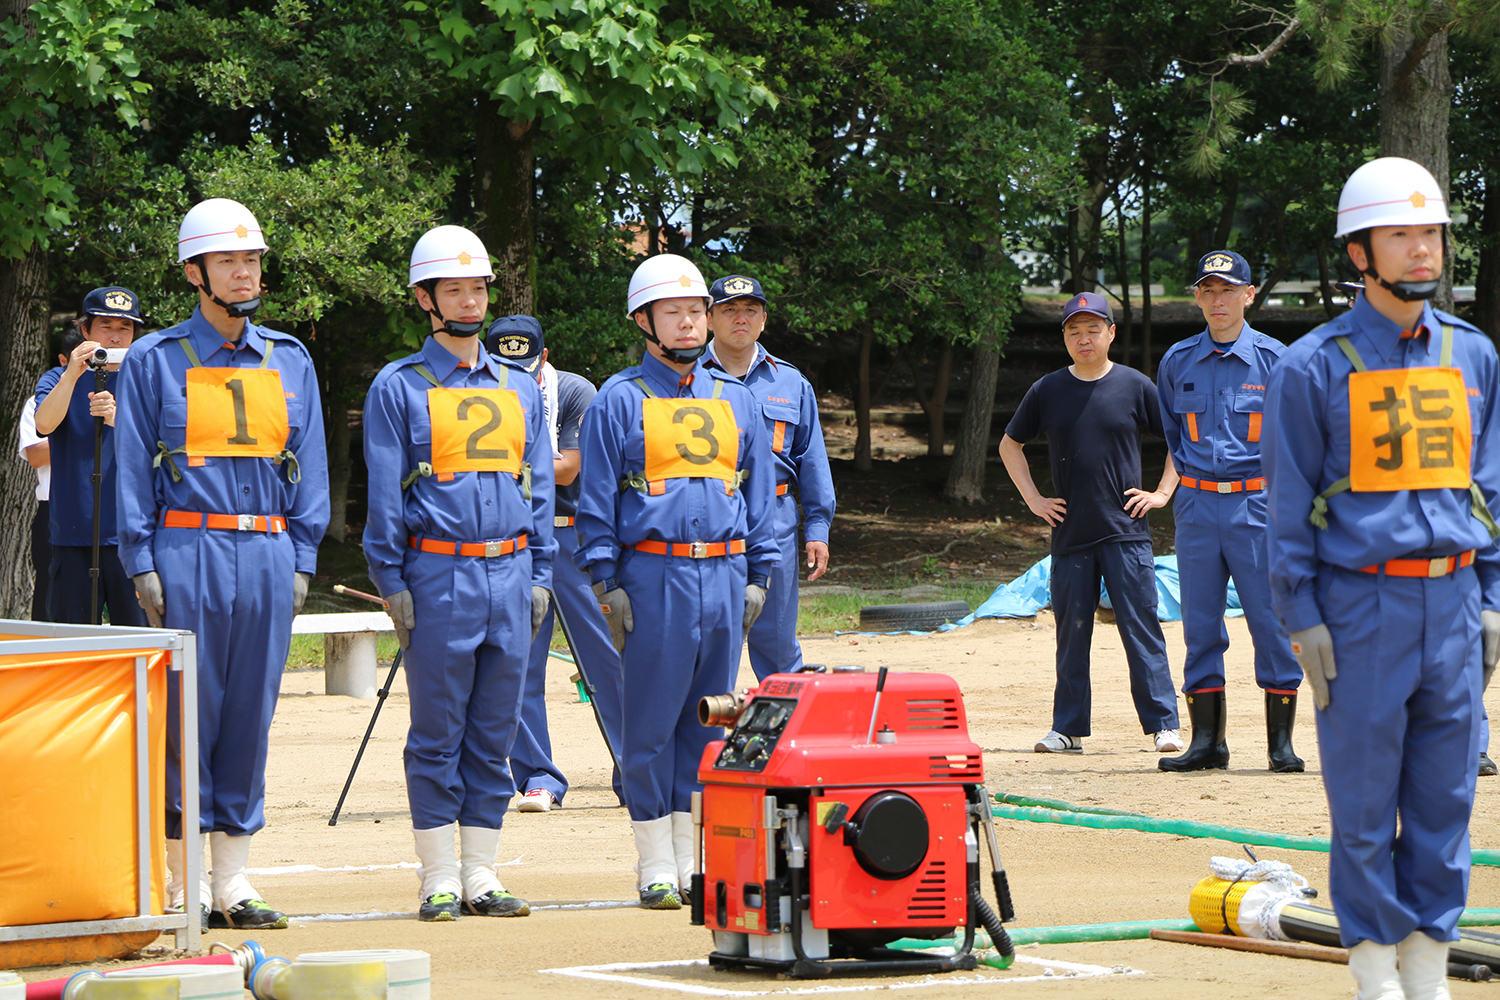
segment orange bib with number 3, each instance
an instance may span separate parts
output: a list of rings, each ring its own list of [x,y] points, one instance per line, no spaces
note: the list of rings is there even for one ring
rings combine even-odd
[[[728,399],[648,398],[643,401],[643,425],[645,440],[645,478],[650,481],[678,478],[713,478],[731,482],[737,475],[739,439],[734,413]]]
[[[1348,382],[1351,420],[1350,488],[1356,493],[1441,488],[1469,488],[1471,480],[1471,437],[1468,395],[1461,370],[1452,366],[1364,371],[1351,374]]]
[[[277,457],[286,446],[290,433],[286,399],[279,370],[272,368],[223,368],[191,367],[186,372],[187,406],[186,453],[191,457]]]
[[[427,393],[431,432],[431,463],[434,475],[447,475],[458,472],[489,471],[519,474],[526,444],[525,416],[515,391],[502,389],[430,388]]]

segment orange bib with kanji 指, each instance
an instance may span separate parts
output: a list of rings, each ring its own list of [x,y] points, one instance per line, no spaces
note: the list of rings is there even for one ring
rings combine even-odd
[[[727,482],[737,482],[739,441],[737,424],[730,401],[722,399],[673,398],[647,398],[642,401],[645,444],[645,479],[653,482],[673,478],[714,478]]]
[[[426,391],[431,428],[431,464],[433,473],[440,476],[461,472],[505,472],[516,476],[521,471],[526,443],[525,415],[515,391],[503,389],[451,388],[432,388]]]
[[[278,457],[285,449],[290,432],[286,398],[279,370],[272,368],[226,368],[192,367],[186,371],[187,426],[184,451],[191,457]]]
[[[1462,371],[1454,366],[1361,371],[1351,374],[1348,382],[1351,426],[1350,465],[1350,489],[1357,492],[1377,492],[1416,489],[1469,488],[1471,480],[1471,435],[1468,397]]]

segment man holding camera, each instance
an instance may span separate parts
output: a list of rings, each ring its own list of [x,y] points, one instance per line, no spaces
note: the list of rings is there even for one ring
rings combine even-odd
[[[143,627],[148,624],[118,555],[116,529],[114,428],[116,407],[113,391],[121,358],[142,324],[136,295],[128,289],[113,286],[95,289],[86,295],[77,321],[84,338],[68,355],[66,365],[47,371],[36,385],[36,434],[49,440],[54,487],[49,504],[51,557],[48,617],[55,622],[85,624],[97,622],[107,607],[110,624]],[[96,533],[99,547],[97,608],[94,604],[91,574]],[[100,499],[97,524],[94,515],[96,490]],[[94,389],[78,389],[80,378]],[[96,466],[96,435],[100,441]]]

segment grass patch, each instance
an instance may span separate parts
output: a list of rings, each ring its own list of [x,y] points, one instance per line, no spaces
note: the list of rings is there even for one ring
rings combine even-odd
[[[287,670],[321,669],[324,665],[324,636],[319,634],[293,635],[286,665]],[[399,646],[394,633],[377,633],[377,662],[382,663],[391,663]]]
[[[880,604],[905,603],[899,597],[883,597],[867,593],[857,594],[814,595],[802,599],[799,606],[797,631],[799,636],[826,635],[836,632],[859,630],[859,612],[863,607]],[[994,584],[953,583],[939,585],[943,596],[927,598],[923,602],[962,600],[975,608],[992,594],[995,588]]]

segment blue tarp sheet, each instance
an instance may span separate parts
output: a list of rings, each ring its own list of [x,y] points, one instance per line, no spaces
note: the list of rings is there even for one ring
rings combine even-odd
[[[944,631],[965,626],[980,618],[1010,618],[1031,617],[1049,605],[1050,559],[1048,555],[1014,580],[997,588],[986,601],[970,615],[951,625],[943,626]],[[1176,555],[1155,557],[1155,573],[1158,598],[1157,614],[1160,621],[1181,621],[1181,598]],[[1234,583],[1229,581],[1226,617],[1238,617],[1243,615]],[[1111,607],[1107,590],[1101,586],[1101,605]]]

